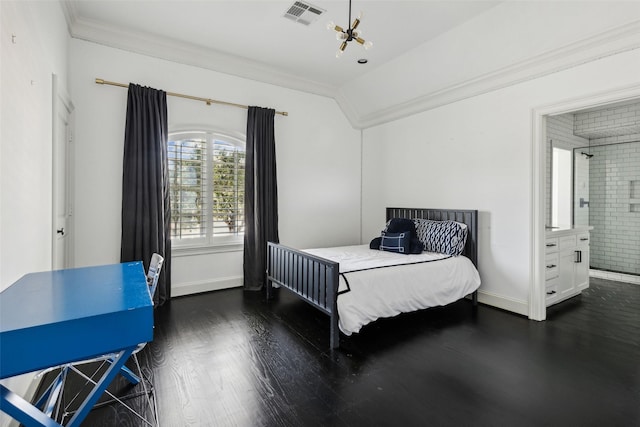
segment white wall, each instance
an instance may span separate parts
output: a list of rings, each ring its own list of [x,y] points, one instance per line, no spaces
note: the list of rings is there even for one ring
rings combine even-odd
[[[52,74],[57,74],[64,89],[67,83],[68,37],[65,20],[58,4],[53,2],[38,3],[2,1],[0,7],[2,16],[1,133],[0,157],[1,161],[0,200],[2,213],[0,223],[0,290],[9,285],[26,273],[50,268],[51,263],[52,215],[51,209],[52,199]]]
[[[26,273],[51,269],[52,218],[52,74],[57,74],[62,85],[67,86],[68,35],[64,18],[58,2],[23,2],[1,1],[0,6],[2,56],[0,86],[1,97],[0,128],[0,290],[5,289]],[[2,381],[15,392],[24,395],[31,381],[32,375],[26,375]],[[6,425],[11,421],[4,413],[0,413],[0,425]]]
[[[126,83],[132,82],[169,91],[288,111],[289,117],[276,115],[275,128],[279,190],[279,222],[281,243],[297,247],[308,247],[359,243],[360,236],[360,132],[353,129],[343,115],[334,100],[199,68],[162,60],[75,39],[71,43],[71,93],[76,109],[75,251],[75,259],[78,266],[117,262],[120,254],[122,161],[127,89],[95,84],[95,78]],[[194,256],[174,256],[172,268],[173,295],[178,295],[241,284],[242,268],[242,253],[238,251]],[[234,133],[246,133],[246,110],[222,106],[207,106],[203,103],[168,96],[169,127],[199,125]]]
[[[480,300],[523,314],[528,314],[531,251],[532,245],[532,109],[640,83],[640,50],[634,50],[605,58],[554,74],[471,98],[365,130],[363,148],[363,240],[371,239],[380,232],[384,219],[384,206],[392,206],[476,209],[480,210],[479,227],[479,269],[482,280]]]
[[[640,14],[640,2],[626,1],[503,1],[460,25],[375,68],[340,88],[340,101],[357,126],[367,127],[473,96],[488,92],[532,78],[548,74],[605,56],[610,53],[638,47],[637,27]]]

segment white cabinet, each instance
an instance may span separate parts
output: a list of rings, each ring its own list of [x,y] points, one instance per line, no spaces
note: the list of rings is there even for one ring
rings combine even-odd
[[[559,267],[558,238],[548,238],[546,240],[545,272],[546,288],[546,304],[547,306],[555,302],[558,298]]]
[[[548,306],[577,295],[589,286],[589,232],[582,229],[567,229],[553,232],[547,234],[546,243],[545,268],[546,292],[546,305]]]
[[[558,294],[558,300],[562,300],[573,296],[576,288],[575,283],[575,268],[574,263],[576,255],[573,249],[563,251],[559,255],[559,275],[557,292]]]
[[[589,287],[589,272],[590,258],[589,241],[590,237],[589,232],[585,232],[577,234],[577,249],[579,253],[580,259],[575,265],[575,281],[577,290],[580,291]]]

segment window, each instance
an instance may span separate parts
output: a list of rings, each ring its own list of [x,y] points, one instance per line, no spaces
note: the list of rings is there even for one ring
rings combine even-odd
[[[204,131],[170,132],[168,146],[168,155],[171,205],[171,238],[174,246],[211,246],[242,243],[244,228],[244,188],[245,166],[245,142],[241,139],[217,133]]]

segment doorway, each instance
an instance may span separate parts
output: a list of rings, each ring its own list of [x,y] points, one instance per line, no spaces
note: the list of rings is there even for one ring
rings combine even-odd
[[[533,180],[532,199],[532,216],[531,233],[532,249],[530,261],[531,271],[529,306],[529,318],[533,320],[546,320],[545,283],[545,239],[548,214],[547,209],[550,196],[549,180],[547,154],[549,139],[547,133],[547,119],[552,116],[598,108],[617,103],[640,101],[640,85],[634,85],[614,91],[567,101],[553,105],[534,109],[533,114],[532,163]]]

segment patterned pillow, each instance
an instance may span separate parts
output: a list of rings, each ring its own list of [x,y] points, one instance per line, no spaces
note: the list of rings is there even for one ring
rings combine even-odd
[[[386,233],[390,232],[394,233],[405,232],[407,231],[411,233],[410,250],[408,251],[412,254],[420,254],[424,249],[423,245],[417,237],[415,225],[414,221],[412,219],[398,218],[392,218],[387,222],[383,232]],[[374,248],[370,246],[372,249]]]
[[[405,254],[409,254],[410,252],[411,233],[409,232],[394,233],[382,232],[380,245],[379,248],[380,250],[393,252]]]
[[[437,221],[422,219],[414,219],[418,238],[424,245],[424,251],[434,252],[456,256],[460,255],[464,249],[468,232],[467,225],[459,222],[447,220],[448,221]]]

